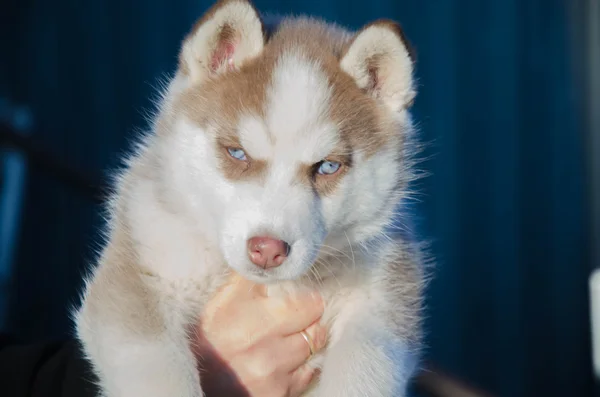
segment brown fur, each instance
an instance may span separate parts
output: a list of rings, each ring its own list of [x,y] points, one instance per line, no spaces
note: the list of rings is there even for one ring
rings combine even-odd
[[[232,157],[228,152],[227,148],[241,148],[238,140],[227,140],[226,138],[218,137],[218,144],[217,155],[220,161],[220,168],[226,178],[230,180],[238,180],[259,179],[259,180],[265,176],[268,166],[267,161],[253,159],[248,156],[247,160],[243,161]]]
[[[322,70],[328,78],[330,87],[333,93],[330,103],[329,114],[331,118],[340,128],[340,138],[348,144],[352,151],[361,150],[368,157],[374,154],[383,146],[389,143],[389,138],[399,134],[381,110],[375,100],[358,88],[353,78],[340,69],[339,63],[352,41],[350,36],[318,20],[306,18],[298,20],[282,22],[281,28],[274,36],[266,49],[281,53],[292,50],[296,51],[300,50],[305,57],[320,64]]]
[[[320,196],[326,196],[333,193],[341,181],[344,175],[352,164],[351,155],[331,155],[333,156],[328,156],[326,160],[330,161],[339,162],[341,165],[339,170],[335,174],[329,175],[322,175],[317,173],[317,168],[319,164],[304,164],[298,168],[298,180],[309,187],[313,187]]]
[[[229,3],[235,2],[240,0],[218,0],[197,20],[184,40],[189,40],[198,29],[202,25],[211,19],[218,10]],[[235,41],[235,32],[229,25],[225,25],[217,35],[215,44],[222,43],[225,41]],[[189,75],[190,72],[183,58],[182,54],[179,55],[179,70],[184,75]],[[250,5],[254,8],[251,2],[244,2]],[[265,36],[264,29],[263,30],[263,36]]]
[[[406,36],[401,26],[398,22],[388,19],[382,18],[367,24],[360,29],[353,38],[350,44],[351,44],[358,35],[363,32],[370,27],[375,26],[385,27],[390,30],[398,36],[405,47],[413,63],[416,62],[416,51]],[[348,45],[345,49],[346,52],[350,45]],[[341,55],[345,55],[345,53]]]
[[[160,142],[148,142],[148,146],[139,152],[120,181],[111,210],[111,229],[108,243],[92,280],[86,289],[85,303],[78,315],[78,333],[88,354],[108,385],[116,380],[116,389],[138,388],[146,395],[201,396],[196,360],[189,350],[188,328],[194,324],[205,303],[229,275],[224,254],[208,235],[215,232],[198,226],[198,216],[213,213],[195,212],[197,195],[192,199],[171,189],[170,178],[178,171],[188,184],[196,175],[181,167],[175,152],[163,157],[169,161],[161,164]],[[225,17],[205,39],[197,48],[190,46],[164,106],[165,111],[155,125],[156,135],[149,140],[168,140],[174,124],[181,116],[203,128],[213,142],[221,172],[230,181],[249,180],[261,182],[269,170],[269,162],[249,156],[246,162],[235,159],[228,153],[227,148],[242,148],[237,129],[242,116],[247,115],[263,118],[274,69],[278,60],[290,52],[298,54],[320,69],[326,78],[331,97],[323,107],[323,117],[338,127],[337,145],[323,159],[342,163],[341,168],[332,175],[318,175],[317,164],[301,164],[296,172],[297,182],[310,187],[320,196],[332,195],[338,188],[346,173],[360,161],[378,153],[384,155],[374,164],[386,164],[402,146],[401,133],[384,102],[373,95],[378,85],[378,59],[348,58],[355,63],[342,71],[340,62],[354,39],[345,31],[313,19],[285,20],[264,47],[247,45],[239,57],[230,57],[228,45],[242,39]],[[400,241],[383,241],[381,249],[355,251],[347,233],[349,247],[343,251],[327,245],[309,274],[289,283],[270,285],[268,294],[287,293],[311,281],[310,286],[319,289],[328,305],[321,321],[331,326],[332,336],[327,351],[342,372],[321,378],[322,395],[338,395],[336,388],[353,382],[354,395],[384,395],[399,372],[387,362],[388,347],[384,352],[370,342],[370,332],[384,335],[394,346],[398,340],[412,343],[419,340],[419,318],[422,275],[410,247]],[[373,235],[389,221],[398,192],[390,192],[373,212],[355,211],[373,232],[361,231]],[[244,26],[254,40],[261,40],[256,19],[244,13]],[[221,0],[195,25],[193,32],[213,16],[218,8],[239,0]],[[361,76],[363,64],[367,66],[374,83],[361,90],[356,82]],[[374,327],[356,338],[351,328],[359,323]],[[217,70],[196,69],[194,62],[198,55]],[[230,69],[221,67],[230,59],[240,60],[241,64]],[[348,220],[338,226],[339,238],[353,222]],[[175,142],[180,146],[187,144],[193,131],[186,130],[185,140]],[[165,343],[170,351],[152,351]],[[335,366],[326,362],[324,374]],[[356,315],[368,320],[354,323]],[[132,362],[137,365],[131,373],[127,371]],[[179,77],[193,86],[180,85]],[[272,142],[275,131],[268,131]],[[337,251],[325,256],[328,249]]]
[[[90,316],[94,318],[102,318],[103,313],[111,313],[112,316],[116,316],[115,321],[124,326],[129,325],[134,328],[130,329],[144,337],[151,337],[164,331],[164,320],[155,314],[160,313],[157,294],[142,280],[141,267],[136,258],[135,245],[130,236],[127,226],[123,224],[115,228],[110,244],[105,250],[105,256],[101,259],[101,263],[110,263],[112,266],[99,266],[93,283],[88,290],[87,309]],[[129,310],[122,310],[125,306]]]
[[[422,296],[425,285],[422,254],[419,246],[411,246],[404,242],[398,241],[399,248],[385,258],[389,264],[384,270],[382,281],[390,302],[402,302],[402,307],[395,308],[386,313],[386,321],[392,323],[390,329],[396,330],[398,336],[418,345],[422,340],[421,317],[423,306]]]
[[[181,95],[176,104],[191,121],[203,127],[219,126],[216,139],[221,167],[225,176],[232,180],[264,178],[269,166],[266,162],[253,160],[242,162],[228,155],[226,147],[241,148],[236,130],[241,115],[248,112],[264,118],[267,91],[271,82],[272,72],[278,59],[289,51],[298,51],[307,59],[318,63],[328,79],[332,94],[328,114],[340,130],[340,145],[331,155],[343,158],[343,168],[333,176],[313,175],[314,164],[305,164],[298,169],[299,182],[312,185],[319,194],[327,195],[333,193],[345,171],[351,166],[353,153],[360,151],[368,158],[383,147],[400,138],[401,134],[374,98],[358,88],[353,78],[340,69],[339,63],[352,41],[352,37],[343,31],[317,20],[307,18],[291,21],[285,19],[266,45],[261,56],[247,62],[238,69],[219,76],[215,76],[204,83],[189,89]]]

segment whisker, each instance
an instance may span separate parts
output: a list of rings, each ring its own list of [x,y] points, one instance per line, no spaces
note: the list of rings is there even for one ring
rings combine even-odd
[[[348,236],[345,230],[344,233],[346,237],[351,251],[352,257],[353,266],[353,270],[356,270],[356,264],[354,252],[352,246],[352,245]]]
[[[336,252],[338,252],[349,259],[353,259],[353,256],[348,255],[348,253],[334,247],[328,245],[322,244],[321,247],[324,248],[328,249],[333,250]],[[349,238],[348,240],[348,241],[350,245]]]
[[[330,264],[326,262],[323,260],[318,260],[318,263],[322,265],[331,275],[336,282],[337,282],[339,287],[342,288],[342,287],[341,283],[336,275],[330,268]]]
[[[327,258],[331,258],[335,259],[341,264],[344,269],[348,269],[348,265],[345,261],[344,262],[340,256],[335,254],[336,253],[328,253],[323,251]],[[345,257],[351,260],[352,259],[350,256],[346,255],[345,256]],[[326,258],[324,257],[319,257],[324,260]]]
[[[315,281],[318,287],[323,287],[323,282],[321,279],[320,275],[319,275],[317,270],[313,267],[312,266],[310,270],[311,272],[315,278]]]

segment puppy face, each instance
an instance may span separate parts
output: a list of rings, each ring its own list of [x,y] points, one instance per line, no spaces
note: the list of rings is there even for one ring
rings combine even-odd
[[[165,136],[172,153],[164,158],[174,176],[171,193],[184,195],[191,208],[189,217],[211,229],[229,266],[251,280],[264,283],[296,279],[307,273],[317,258],[326,240],[329,245],[366,240],[378,234],[389,219],[399,193],[399,182],[402,178],[402,134],[411,125],[405,108],[412,99],[412,62],[400,34],[392,23],[382,22],[370,25],[354,36],[320,22],[304,19],[284,21],[273,37],[265,40],[261,23],[253,7],[245,0],[220,1],[200,21],[183,45],[180,69],[170,91]],[[273,243],[260,252],[266,259],[262,262],[253,257],[253,238]],[[278,256],[274,264],[267,256]]]

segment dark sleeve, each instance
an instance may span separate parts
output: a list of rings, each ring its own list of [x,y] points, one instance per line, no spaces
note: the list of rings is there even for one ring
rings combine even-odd
[[[38,344],[19,344],[16,339],[0,334],[0,396],[7,397],[97,397],[97,390],[94,384],[94,378],[89,363],[83,357],[79,344],[75,340],[62,342]]]

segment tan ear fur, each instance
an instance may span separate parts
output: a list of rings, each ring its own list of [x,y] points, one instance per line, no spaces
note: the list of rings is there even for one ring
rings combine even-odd
[[[239,67],[245,62],[261,53],[265,42],[262,22],[254,6],[247,0],[219,0],[200,18],[184,41],[180,55],[180,60],[179,64],[180,72],[189,77],[192,83],[199,83],[212,76],[218,75]]]
[[[405,38],[401,28],[397,23],[385,20],[379,20],[366,26],[356,34],[342,57],[340,67],[353,77],[360,88],[365,90],[375,98],[382,101],[394,111],[398,111],[411,106],[416,94],[413,79],[414,57],[409,45]]]

